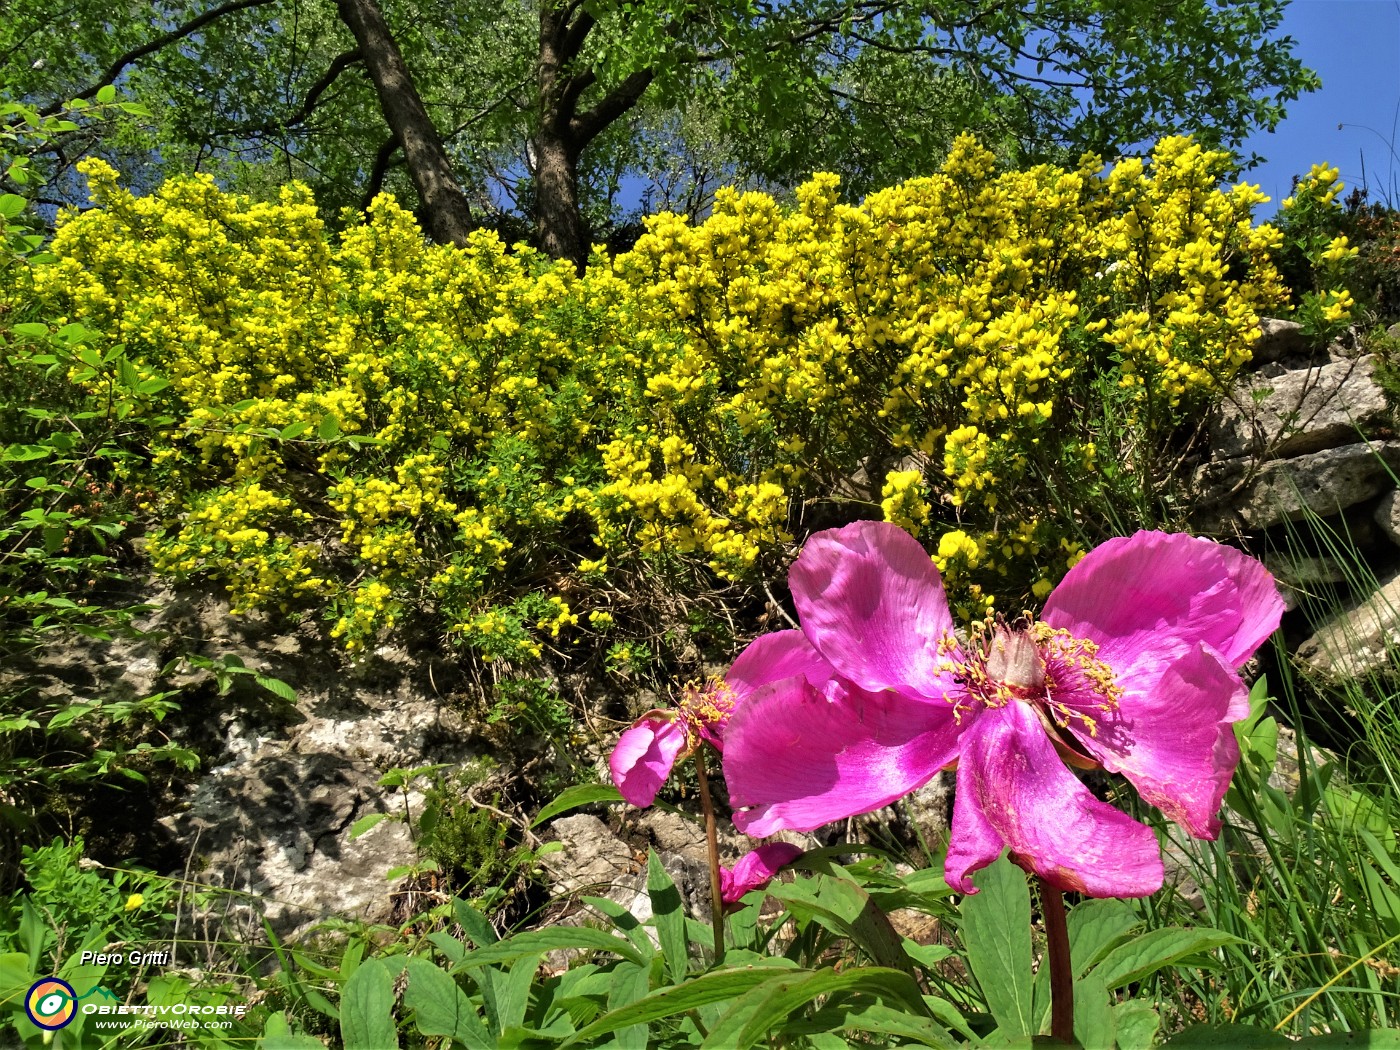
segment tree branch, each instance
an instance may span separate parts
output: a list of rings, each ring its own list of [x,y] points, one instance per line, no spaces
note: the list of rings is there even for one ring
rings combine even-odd
[[[42,116],[52,116],[62,111],[68,101],[76,99],[88,100],[96,96],[103,87],[113,84],[125,69],[142,58],[190,36],[207,25],[226,15],[242,10],[270,4],[275,0],[231,0],[231,2],[205,12],[181,26],[119,56],[108,68],[96,83],[67,99],[52,103],[39,111]]]
[[[654,72],[649,68],[631,74],[591,109],[572,118],[569,123],[570,133],[580,148],[592,140],[610,124],[636,105],[654,77]]]

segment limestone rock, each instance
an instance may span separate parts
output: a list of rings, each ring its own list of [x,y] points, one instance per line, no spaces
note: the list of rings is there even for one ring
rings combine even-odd
[[[1373,519],[1390,541],[1400,547],[1400,491],[1392,491],[1385,494],[1380,498],[1373,514]]]
[[[1197,497],[1196,526],[1209,533],[1229,532],[1234,526],[1256,531],[1313,514],[1324,518],[1377,496],[1393,485],[1393,478],[1400,469],[1400,440],[1356,443],[1268,463],[1256,471],[1243,459],[1208,464],[1196,476]]]
[[[1400,648],[1400,573],[1380,582],[1378,589],[1321,627],[1298,647],[1297,657],[1303,665],[1324,676],[1335,678],[1355,678],[1390,672],[1400,666],[1393,662],[1392,654]]]
[[[1290,370],[1274,377],[1250,376],[1239,382],[1213,419],[1209,429],[1213,454],[1220,458],[1251,456],[1263,459],[1284,458],[1354,443],[1360,435],[1370,436],[1390,418],[1384,393],[1374,380],[1376,357],[1371,355],[1355,360],[1344,360],[1314,368]]]
[[[1280,319],[1264,318],[1260,322],[1261,335],[1252,346],[1252,360],[1256,365],[1310,354],[1312,349],[1299,323]]]
[[[1346,582],[1347,571],[1338,560],[1328,557],[1291,557],[1273,552],[1265,553],[1262,560],[1279,585],[1286,609],[1291,610],[1298,607],[1300,595],[1316,592],[1320,589]]]

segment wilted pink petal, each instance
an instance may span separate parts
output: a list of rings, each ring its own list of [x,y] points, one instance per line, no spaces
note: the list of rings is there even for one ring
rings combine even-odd
[[[1089,552],[1064,578],[1049,597],[1042,615],[1044,622],[1100,644],[1102,658],[1116,667],[1132,664],[1141,652],[1159,650],[1166,644],[1202,642],[1214,648],[1231,668],[1238,668],[1277,629],[1284,607],[1271,574],[1256,560],[1213,541],[1185,535],[1143,531],[1127,538],[1113,538]]]
[[[969,875],[995,861],[1003,845],[1010,848],[1013,861],[1057,887],[1101,897],[1138,897],[1159,890],[1165,874],[1154,832],[1121,811],[1096,799],[1063,764],[1034,708],[1016,702],[983,712],[962,738],[950,845],[945,868],[945,881],[960,892],[975,892]]]
[[[721,897],[725,906],[736,904],[747,892],[767,886],[783,866],[790,863],[803,853],[801,847],[788,843],[779,842],[767,844],[745,854],[732,868],[720,867]]]
[[[680,721],[653,716],[642,720],[622,734],[610,757],[610,768],[613,780],[619,791],[630,804],[640,807],[650,806],[687,742],[687,730]]]
[[[725,674],[725,679],[735,694],[737,703],[761,686],[801,674],[814,684],[827,681],[835,674],[829,664],[811,646],[802,631],[793,629],[760,636],[748,645]]]
[[[1199,838],[1216,839],[1221,826],[1217,814],[1240,756],[1231,723],[1230,711],[1241,699],[1247,705],[1247,691],[1235,672],[1226,669],[1215,655],[1199,645],[1167,664],[1145,657],[1116,676],[1124,691],[1115,712],[1099,713],[1092,733],[1082,721],[1071,720],[1068,726],[1085,750],[1099,760],[1107,770],[1126,776],[1144,799]]]
[[[865,521],[811,536],[790,572],[789,581],[804,635],[841,676],[874,693],[887,689],[941,700],[953,682],[943,669],[940,643],[952,636],[952,622],[940,577],[927,552],[907,532],[886,523]]]
[[[782,828],[806,831],[845,817],[878,809],[924,784],[956,755],[958,729],[951,705],[889,693],[873,694],[835,678],[820,690],[801,676],[762,687],[739,704],[725,732],[724,770],[737,828],[759,838]]]

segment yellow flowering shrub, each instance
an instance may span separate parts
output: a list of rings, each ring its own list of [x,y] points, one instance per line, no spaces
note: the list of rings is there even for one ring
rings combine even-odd
[[[939,173],[844,204],[834,175],[814,175],[788,209],[763,194],[722,191],[704,223],[655,215],[634,250],[611,261],[597,257],[584,275],[481,232],[463,249],[427,245],[409,213],[382,196],[362,223],[330,237],[305,189],[290,185],[275,202],[251,203],[195,176],[135,198],[100,161],[83,163],[96,207],[64,218],[39,285],[53,308],[125,345],[138,379],[164,377],[171,385],[133,406],[134,418],[173,418],[149,437],[160,527],[148,546],[159,569],[220,579],[238,607],[320,605],[351,650],[410,614],[432,614],[451,636],[489,659],[529,660],[589,633],[614,632],[618,575],[687,564],[731,579],[776,578],[806,528],[811,504],[851,498],[848,478],[874,469],[875,500],[842,513],[894,521],[928,541],[962,604],[975,611],[1045,593],[1130,490],[1140,504],[1169,436],[1247,361],[1261,314],[1282,310],[1287,294],[1271,261],[1279,231],[1251,223],[1257,188],[1219,186],[1229,159],[1183,138],[1163,140],[1148,159],[998,173],[990,153],[964,135]]]

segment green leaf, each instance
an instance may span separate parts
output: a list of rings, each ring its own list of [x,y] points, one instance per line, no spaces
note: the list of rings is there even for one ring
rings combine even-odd
[[[338,419],[332,415],[326,415],[320,422],[317,432],[320,439],[328,441],[333,439],[339,435],[341,431],[341,427]]]
[[[324,1050],[324,1044],[313,1036],[303,1033],[295,1033],[283,1013],[275,1012],[270,1015],[265,1022],[261,1036],[257,1044],[257,1050]]]
[[[269,692],[280,698],[289,702],[295,702],[297,698],[295,690],[285,682],[279,679],[261,674],[256,674],[254,679],[257,684]]]
[[[584,806],[598,803],[623,801],[620,793],[613,785],[591,784],[582,784],[568,788],[542,809],[531,823],[532,828],[537,827],[548,820],[564,812]]]
[[[1114,1047],[1116,1038],[1115,1015],[1111,1009],[1113,1001],[1103,982],[1093,975],[1075,982],[1073,1023],[1075,1036],[1083,1047]]]
[[[766,981],[778,979],[772,969],[747,967],[735,970],[720,970],[691,979],[681,984],[660,989],[628,1005],[611,1010],[561,1044],[561,1050],[637,1024],[643,1024],[690,1011],[704,1005],[734,999]]]
[[[1109,949],[1142,923],[1135,910],[1123,900],[1109,898],[1084,901],[1072,908],[1066,918],[1072,959],[1076,976],[1082,975],[1097,963]]]
[[[678,982],[685,976],[688,966],[688,943],[685,931],[685,917],[680,893],[653,850],[648,851],[647,889],[652,908],[653,918],[668,974],[673,982]]]
[[[97,103],[105,105],[113,103],[116,99],[116,89],[114,85],[106,84],[99,88],[95,97]]]
[[[986,999],[988,1008],[1002,1030],[1013,1035],[1032,1036],[1039,1027],[1033,1013],[1033,989],[1030,898],[1024,873],[1007,859],[1003,858],[974,875],[974,882],[980,892],[965,897],[961,904],[963,940],[967,950],[968,963]]]
[[[1196,1026],[1184,1030],[1161,1045],[1182,1050],[1260,1050],[1273,1047],[1288,1047],[1300,1045],[1269,1029],[1242,1025],[1225,1025],[1221,1026]]]
[[[419,1034],[426,1036],[447,1036],[469,1047],[488,1046],[491,1040],[473,1004],[451,976],[428,960],[420,957],[410,957],[407,961],[408,983],[404,993],[404,1005],[414,1012]]]
[[[134,389],[139,393],[144,394],[152,394],[160,392],[170,385],[169,380],[159,376],[155,376],[144,380],[137,384]]]
[[[1140,980],[1152,973],[1189,956],[1194,956],[1237,941],[1234,936],[1208,928],[1164,928],[1150,931],[1112,950],[1092,972],[1110,991]]]
[[[514,962],[522,958],[539,956],[551,951],[567,950],[608,951],[643,966],[648,959],[631,942],[602,931],[579,927],[556,927],[549,929],[529,931],[472,951],[454,969],[495,966]]]
[[[498,938],[494,928],[484,915],[459,898],[454,898],[452,903],[455,917],[474,945],[479,948],[498,942]]]
[[[912,1015],[905,1010],[894,1009],[881,1003],[864,1002],[856,1004],[843,1003],[819,1011],[809,1018],[788,1024],[782,1030],[784,1036],[803,1035],[811,1036],[826,1033],[861,1031],[894,1036],[928,1046],[944,1048],[955,1045],[955,1041],[949,1031],[928,1018]],[[841,1047],[849,1047],[849,1042],[841,1039]]]
[[[391,818],[391,814],[381,813],[371,813],[353,822],[349,831],[349,840],[356,840],[383,821]]]
[[[370,959],[364,961],[345,984],[340,1005],[341,1034],[346,1050],[397,1050],[399,1043],[393,1012],[393,978],[389,969],[382,960]]]
[[[650,988],[650,968],[622,962],[613,972],[613,980],[609,991],[607,1005],[612,1010],[627,1006],[646,996]],[[647,1050],[649,1043],[649,1027],[641,1022],[618,1029],[610,1045],[618,1050]]]
[[[1162,1020],[1154,1007],[1144,1002],[1132,1000],[1119,1004],[1113,1008],[1118,1050],[1151,1050]]]
[[[917,984],[903,971],[880,967],[861,967],[838,972],[832,969],[796,974],[786,973],[763,983],[740,997],[711,1029],[702,1045],[702,1050],[747,1050],[778,1025],[786,1022],[799,1008],[816,999],[846,992],[861,992],[896,1002],[915,1015],[924,1016],[924,1007]]]
[[[799,878],[788,884],[774,884],[769,887],[769,894],[782,901],[797,915],[814,918],[817,922],[850,939],[878,965],[911,972],[912,966],[899,937],[884,914],[862,887],[836,874],[824,874],[811,878]],[[833,873],[845,874],[838,866],[831,866]]]
[[[25,198],[15,194],[0,194],[0,218],[8,220],[16,217],[23,212],[27,204]]]
[[[47,446],[28,444],[9,445],[0,457],[4,462],[25,462],[48,457],[54,451]]]

